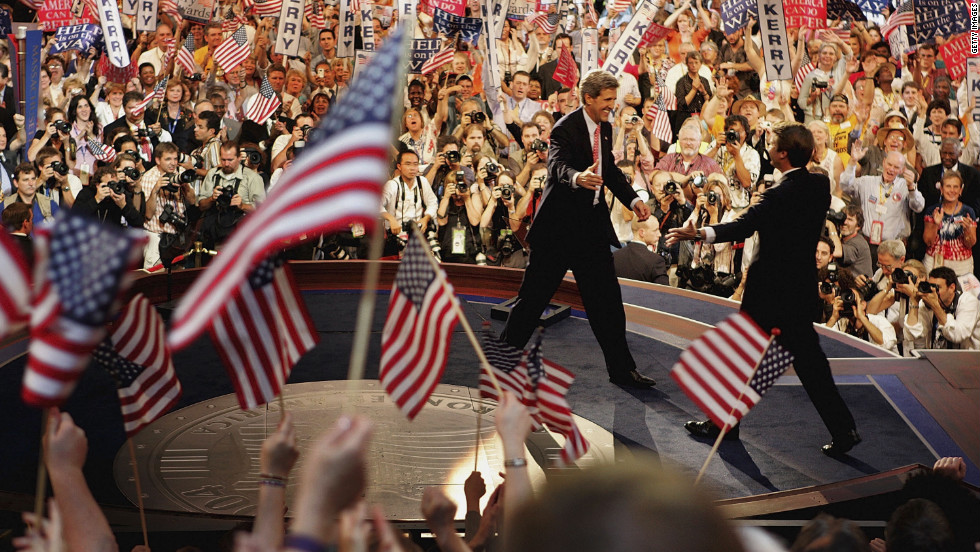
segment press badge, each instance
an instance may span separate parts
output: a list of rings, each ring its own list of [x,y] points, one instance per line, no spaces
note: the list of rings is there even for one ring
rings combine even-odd
[[[465,255],[465,245],[466,233],[465,228],[458,226],[453,228],[452,241],[452,255]]]
[[[870,238],[869,243],[873,245],[878,245],[882,242],[883,226],[883,221],[873,221],[871,229],[871,234]]]
[[[351,231],[354,238],[359,238],[365,235],[365,226],[361,223],[352,223],[351,226]]]

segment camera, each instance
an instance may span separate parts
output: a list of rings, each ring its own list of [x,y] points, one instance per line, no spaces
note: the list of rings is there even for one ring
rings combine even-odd
[[[894,284],[904,284],[915,283],[917,280],[916,275],[908,271],[901,269],[895,269],[891,275],[891,279]]]
[[[123,174],[128,178],[132,180],[138,180],[141,176],[140,171],[134,167],[126,167],[122,169]]]
[[[638,115],[634,115],[626,119],[626,123],[631,124],[635,124],[640,123],[641,119]]]
[[[124,194],[126,191],[126,185],[124,182],[116,181],[109,181],[106,185],[113,193],[120,194]]]
[[[163,209],[159,217],[159,222],[162,224],[172,224],[178,231],[182,231],[186,226],[187,222],[185,218],[177,213],[173,205],[168,204],[163,207]]]
[[[56,130],[59,132],[67,134],[71,132],[71,127],[66,121],[62,120],[57,120],[52,123]]]
[[[461,186],[465,186],[465,173],[461,170],[455,171],[457,193]]]
[[[857,304],[857,297],[853,289],[844,289],[840,295],[843,305],[841,312],[841,316],[850,317],[854,317],[854,310]]]
[[[444,156],[447,163],[452,164],[458,164],[461,160],[461,153],[457,150],[451,150],[446,152],[445,152]]]
[[[936,290],[938,290],[938,286],[930,282],[924,280],[919,282],[917,288],[919,292],[923,294],[927,294],[931,293]]]
[[[301,130],[304,138],[308,138],[309,132],[314,128],[310,125],[303,125],[300,130]]]
[[[692,181],[695,188],[702,188],[705,186],[706,180],[704,176],[699,174],[699,175],[694,176]]]
[[[471,123],[478,124],[483,124],[486,120],[486,115],[481,111],[473,111],[469,113]]]
[[[716,205],[719,199],[717,192],[713,191],[709,191],[706,195],[707,203],[709,205]]]
[[[832,210],[828,210],[826,217],[827,220],[830,221],[839,229],[846,220],[846,215],[844,212]]]
[[[137,132],[137,136],[143,138],[153,138],[157,136],[153,130],[149,128],[140,128]]]
[[[193,182],[196,178],[196,174],[190,171],[186,171],[179,174],[174,173],[168,176],[168,184],[162,187],[162,190],[172,193],[178,193],[180,189],[179,184],[188,184]]]
[[[230,186],[222,186],[220,195],[216,198],[216,203],[222,207],[226,207],[230,206],[230,203],[235,194],[235,190]]]
[[[546,152],[548,149],[548,144],[542,140],[538,138],[533,141],[529,149],[533,152]]]
[[[55,161],[50,164],[50,168],[55,172],[60,175],[64,176],[68,174],[69,170],[68,166],[64,162],[60,161]]]
[[[513,185],[504,185],[500,187],[501,195],[501,199],[509,201],[513,199],[515,189]]]
[[[293,145],[294,155],[294,159],[300,155],[304,149],[306,145],[306,140],[296,140]]]
[[[812,87],[816,89],[825,89],[829,87],[829,83],[826,81],[817,80],[815,79],[812,83]]]
[[[679,189],[678,184],[674,181],[671,180],[664,184],[664,195],[673,195],[677,193]]]
[[[262,158],[261,153],[257,150],[253,148],[244,148],[241,152],[245,154],[247,163],[250,165],[257,166],[261,164]]]
[[[178,158],[178,164],[185,164],[189,160],[191,160],[195,169],[200,169],[204,168],[204,158],[200,155],[195,154],[190,156],[180,151]]]
[[[500,170],[500,166],[493,162],[488,162],[485,166],[486,171],[489,176],[494,176],[498,175]]]
[[[188,81],[199,82],[203,80],[203,75],[200,73],[196,73],[187,76],[184,78]]]
[[[502,229],[500,237],[498,240],[497,248],[502,256],[510,256],[516,251],[522,249],[522,248],[517,240],[516,236],[513,235],[512,231]]]
[[[838,287],[834,284],[830,282],[821,282],[819,286],[820,293],[824,295],[832,295],[830,294],[837,295]]]
[[[739,132],[733,129],[725,130],[725,137],[726,143],[730,143],[737,144],[740,140]]]
[[[439,240],[437,231],[430,229],[425,232],[426,238],[430,249],[433,255],[437,260],[441,260],[441,246]]]

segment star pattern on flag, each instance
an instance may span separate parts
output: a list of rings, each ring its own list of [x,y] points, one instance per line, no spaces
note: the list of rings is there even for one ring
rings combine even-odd
[[[50,242],[52,281],[62,302],[67,318],[89,325],[100,325],[105,323],[110,304],[114,301],[117,290],[116,278],[111,276],[124,270],[127,258],[119,253],[121,247],[128,239],[125,235],[115,234],[111,236],[103,225],[90,223],[88,219],[78,216],[58,221],[65,226],[57,230]]]
[[[427,259],[427,254],[418,238],[413,235],[406,247],[402,260],[401,267],[397,274],[395,284],[401,292],[415,304],[416,308],[421,310],[426,293],[436,276],[431,264]]]
[[[249,276],[249,285],[254,289],[260,289],[271,282],[275,276],[275,271],[285,264],[280,255],[275,255],[265,259],[259,263]]]
[[[110,340],[106,339],[100,343],[93,352],[93,359],[101,363],[112,378],[116,385],[117,389],[124,389],[130,386],[143,371],[141,366],[125,359],[116,352]]]
[[[760,363],[759,368],[749,384],[761,397],[769,389],[788,367],[793,361],[793,355],[774,341]]]

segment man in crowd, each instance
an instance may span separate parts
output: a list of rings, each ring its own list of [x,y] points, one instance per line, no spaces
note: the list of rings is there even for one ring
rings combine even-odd
[[[207,171],[198,193],[198,205],[203,214],[201,231],[206,247],[210,249],[221,243],[227,238],[244,215],[254,210],[265,197],[265,187],[261,176],[256,172],[242,165],[239,144],[233,140],[221,143],[219,150],[219,165]]]
[[[759,177],[761,169],[761,160],[757,151],[746,143],[748,124],[745,118],[740,115],[731,115],[725,119],[725,133],[717,138],[707,155],[713,156],[727,178],[731,193],[733,210],[741,211],[748,207],[752,190]]]
[[[696,229],[693,222],[668,234],[668,242],[696,239],[707,243],[742,241],[758,231],[759,237],[759,255],[749,269],[741,309],[766,330],[777,327],[782,331],[776,341],[794,355],[794,369],[832,436],[832,442],[821,449],[823,453],[833,457],[842,456],[861,441],[852,416],[835,385],[829,364],[820,346],[812,321],[808,316],[817,300],[817,275],[813,257],[830,202],[829,183],[825,176],[808,173],[804,168],[812,157],[813,137],[801,124],[775,126],[769,152],[774,167],[783,173],[781,181],[762,195],[760,200],[733,222]],[[696,437],[716,438],[721,430],[710,421],[688,422],[685,427]],[[737,439],[739,435],[737,426],[724,435],[729,439]]]
[[[160,243],[162,234],[177,234],[182,232],[188,224],[192,223],[191,218],[197,219],[197,197],[188,179],[181,179],[182,168],[178,164],[179,149],[171,142],[165,142],[158,145],[154,151],[155,166],[142,176],[140,184],[146,199],[145,229],[149,239],[144,252],[144,268],[153,267],[161,261]]]
[[[410,232],[409,224],[414,224],[424,233],[437,216],[438,201],[428,181],[418,174],[419,164],[418,156],[412,151],[399,151],[396,160],[396,176],[384,185],[382,196],[381,215],[391,235],[396,236],[404,232]],[[390,250],[385,254],[392,254]]]
[[[862,232],[872,246],[872,257],[878,245],[887,240],[907,238],[909,234],[911,212],[921,212],[925,206],[923,197],[917,188],[913,171],[905,168],[905,158],[901,153],[894,151],[888,153],[884,161],[883,170],[881,176],[870,176],[854,177],[857,165],[867,152],[867,148],[857,142],[852,146],[851,158],[841,178],[841,188],[853,198],[854,202],[863,208],[865,221]]]
[[[816,254],[815,256],[817,271],[826,269],[834,258],[836,251],[835,244],[828,238],[822,235],[817,242]]]
[[[630,222],[634,239],[613,254],[613,258],[617,277],[668,285],[668,266],[664,258],[657,251],[661,237],[659,220],[652,216],[643,222],[635,218]]]
[[[840,228],[840,239],[842,247],[839,263],[841,267],[849,270],[853,276],[871,277],[872,273],[872,260],[869,244],[860,231],[864,224],[864,215],[861,207],[851,204],[844,208],[845,219]]]
[[[701,127],[697,119],[691,118],[683,123],[679,133],[675,153],[668,153],[661,158],[656,167],[658,170],[670,172],[671,179],[676,182],[689,182],[699,175],[703,178],[713,173],[722,173],[722,169],[714,159],[699,152],[701,141]],[[692,192],[688,199],[693,199],[696,194]]]
[[[938,349],[959,349],[980,350],[980,303],[972,293],[964,293],[960,290],[955,272],[948,267],[937,267],[930,272],[927,281],[928,293],[917,287],[913,302],[905,319],[904,330],[906,339],[912,341],[915,348]]]
[[[97,170],[90,180],[89,184],[83,187],[79,193],[72,207],[72,211],[88,215],[98,219],[104,224],[117,227],[125,225],[132,228],[143,228],[143,216],[132,202],[132,194],[128,194],[128,183],[115,181],[116,172],[112,166],[105,166]]]
[[[13,240],[22,254],[28,269],[34,266],[34,246],[31,237],[33,230],[33,211],[30,205],[23,203],[13,203],[3,208],[0,214],[0,221],[2,221],[3,229]]]
[[[144,122],[144,111],[137,108],[144,98],[143,94],[135,91],[126,92],[123,98],[123,105],[125,116],[118,119],[103,129],[104,135],[111,135],[118,128],[122,128],[138,141],[139,149],[139,154],[143,161],[144,166],[151,167],[154,161],[154,152],[158,143],[171,142],[172,138],[168,131],[163,130],[159,122],[149,125]]]
[[[37,194],[38,178],[38,170],[30,163],[22,163],[14,169],[14,185],[17,192],[3,198],[2,209],[16,203],[22,203],[30,206],[32,211],[32,221],[40,221],[49,222],[53,220],[59,209],[59,205],[45,196]]]

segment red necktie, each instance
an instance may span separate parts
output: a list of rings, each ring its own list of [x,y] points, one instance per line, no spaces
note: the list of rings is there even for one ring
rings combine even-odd
[[[599,160],[599,151],[600,153],[599,147],[600,129],[598,124],[595,129],[594,135],[593,146],[593,160],[594,162]]]

